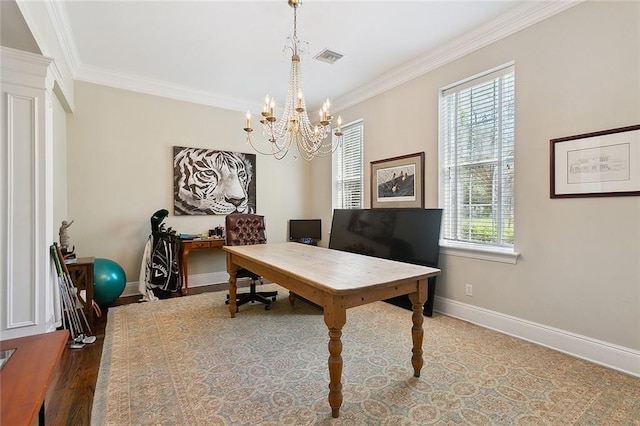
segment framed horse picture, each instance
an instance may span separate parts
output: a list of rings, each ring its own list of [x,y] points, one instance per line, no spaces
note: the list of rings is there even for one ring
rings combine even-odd
[[[412,154],[371,162],[371,208],[402,208],[413,207],[424,208],[424,152]]]

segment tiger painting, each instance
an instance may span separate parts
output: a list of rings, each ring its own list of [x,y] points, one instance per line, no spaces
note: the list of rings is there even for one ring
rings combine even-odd
[[[255,154],[247,154],[234,152],[195,148],[178,147],[174,145],[174,215],[225,215],[233,213],[256,213],[256,188],[254,176],[255,170]]]

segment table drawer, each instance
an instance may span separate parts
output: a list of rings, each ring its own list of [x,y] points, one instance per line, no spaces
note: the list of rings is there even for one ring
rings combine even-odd
[[[207,248],[209,248],[211,247],[211,243],[208,241],[194,241],[189,243],[189,246],[191,250]]]

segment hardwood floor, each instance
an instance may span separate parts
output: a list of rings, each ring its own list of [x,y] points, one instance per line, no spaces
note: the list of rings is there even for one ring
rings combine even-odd
[[[49,388],[45,404],[45,423],[52,426],[65,425],[71,425],[75,426],[90,425],[93,400],[103,348],[108,308],[103,308],[102,317],[94,320],[93,332],[97,339],[95,343],[86,345],[83,349],[71,349],[67,346],[64,351],[51,387]],[[226,290],[227,284],[214,285],[198,287],[189,289],[189,295],[213,291]],[[137,303],[141,296],[120,297],[113,306]],[[187,297],[175,294],[171,297]]]

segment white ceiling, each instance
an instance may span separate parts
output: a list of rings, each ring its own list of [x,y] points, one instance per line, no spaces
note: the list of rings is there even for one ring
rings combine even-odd
[[[62,23],[59,36],[67,48],[77,79],[238,110],[257,110],[267,92],[282,103],[286,92],[291,55],[282,51],[288,36],[292,35],[293,11],[285,0],[233,1],[63,1],[52,3],[58,22]],[[457,53],[461,41],[479,47],[518,29],[519,22],[532,23],[540,19],[542,4],[555,3],[529,0],[409,1],[346,1],[306,0],[298,9],[298,38],[309,42],[308,52],[302,56],[302,70],[305,96],[308,106],[317,106],[328,96],[340,107],[401,82],[398,70],[405,76],[425,72],[432,62],[438,62]],[[333,65],[312,59],[325,47],[341,53],[345,56]]]

